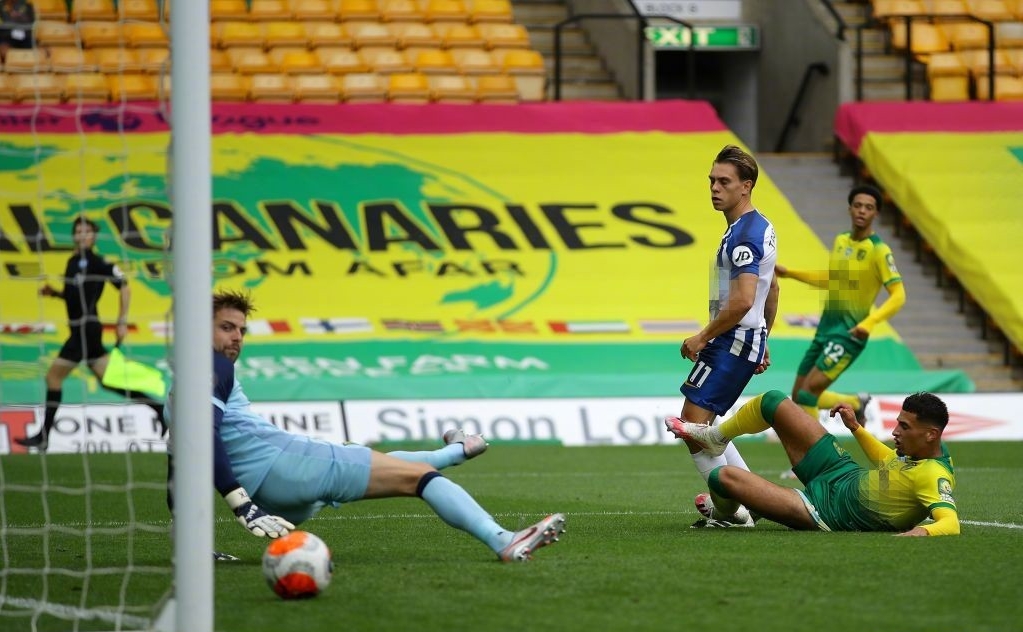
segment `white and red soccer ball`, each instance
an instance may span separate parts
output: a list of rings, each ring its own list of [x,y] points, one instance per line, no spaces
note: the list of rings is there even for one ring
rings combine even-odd
[[[262,566],[264,576],[271,589],[283,599],[298,599],[314,597],[327,588],[331,580],[333,569],[330,548],[318,537],[306,531],[293,531],[288,535],[271,541],[263,555]]]

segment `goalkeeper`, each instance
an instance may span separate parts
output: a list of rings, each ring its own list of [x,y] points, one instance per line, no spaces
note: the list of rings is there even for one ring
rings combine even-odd
[[[830,412],[839,415],[872,464],[869,468],[860,467],[815,418],[778,391],[770,391],[746,403],[732,418],[716,426],[688,423],[672,418],[665,419],[670,433],[697,444],[710,454],[720,454],[734,437],[754,434],[773,427],[792,464],[794,473],[806,488],[801,490],[780,486],[746,470],[726,465],[712,471],[708,482],[721,511],[727,512],[730,506],[741,502],[752,512],[794,529],[833,531],[895,531],[904,536],[959,535],[960,525],[954,498],[955,478],[952,460],[942,444],[942,434],[949,418],[945,403],[930,393],[917,393],[905,399],[893,431],[894,451],[862,427],[849,403],[838,403]],[[709,519],[707,526],[733,526]],[[934,521],[921,525],[928,517]]]
[[[326,506],[336,506],[361,499],[412,496],[420,497],[449,525],[470,533],[490,548],[503,561],[526,561],[534,551],[557,540],[564,529],[564,515],[555,513],[519,532],[501,527],[463,488],[441,475],[437,470],[460,463],[483,452],[487,446],[480,435],[466,435],[460,430],[445,433],[446,447],[434,451],[382,453],[360,445],[340,445],[286,432],[251,411],[249,401],[235,375],[234,364],[242,350],[248,315],[254,310],[249,294],[222,290],[213,295],[213,348],[214,484],[242,524],[256,536],[281,537]],[[172,408],[172,396],[167,403],[168,414]],[[171,423],[171,446],[175,434]]]

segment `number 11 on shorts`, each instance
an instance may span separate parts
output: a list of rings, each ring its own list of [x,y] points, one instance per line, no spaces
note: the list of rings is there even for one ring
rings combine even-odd
[[[697,361],[693,369],[686,380],[687,384],[696,388],[701,388],[709,376],[713,368],[702,361]]]

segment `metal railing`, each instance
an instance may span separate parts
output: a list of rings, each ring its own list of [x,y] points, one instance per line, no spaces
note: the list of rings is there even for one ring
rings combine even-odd
[[[847,23],[846,23],[841,15],[834,6],[830,0],[821,0],[821,3],[829,13],[836,21],[838,25],[836,35],[837,39],[845,42],[845,31],[849,28]]]
[[[783,152],[789,133],[801,123],[801,121],[798,116],[798,112],[802,103],[805,98],[809,83],[814,73],[818,73],[823,77],[827,77],[830,73],[829,67],[824,62],[814,62],[807,65],[805,70],[799,87],[785,122],[774,149],[775,153],[779,153]]]

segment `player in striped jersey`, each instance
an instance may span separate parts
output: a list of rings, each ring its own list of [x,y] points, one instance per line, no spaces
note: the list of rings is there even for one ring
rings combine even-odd
[[[740,503],[764,517],[795,529],[833,531],[894,531],[906,536],[959,535],[960,525],[953,493],[956,483],[952,460],[942,444],[942,433],[949,419],[945,403],[931,393],[917,393],[905,399],[892,434],[896,449],[891,449],[862,427],[848,403],[838,403],[830,412],[839,415],[870,461],[870,467],[860,467],[816,419],[779,391],[771,391],[749,401],[732,418],[714,427],[677,421],[665,423],[671,433],[699,445],[706,453],[721,453],[736,436],[758,433],[773,427],[788,456],[797,477],[806,486],[801,490],[780,486],[746,470],[726,466],[713,470],[708,481],[719,511],[726,512]],[[733,526],[711,519],[708,526]],[[922,524],[928,517],[934,521]]]
[[[685,398],[680,418],[689,422],[709,424],[733,406],[753,375],[764,371],[770,364],[767,341],[777,311],[778,287],[774,274],[777,251],[776,235],[772,224],[752,204],[751,195],[758,176],[758,167],[754,158],[740,148],[731,145],[723,148],[715,158],[709,177],[712,206],[724,216],[727,227],[716,253],[710,303],[710,321],[701,331],[683,341],[680,351],[682,356],[694,362],[694,366],[680,389]],[[705,480],[714,469],[726,464],[748,469],[735,447],[730,445],[723,455],[713,456],[705,453],[695,444],[687,442],[697,469]],[[716,516],[753,526],[748,512],[741,510],[733,516]]]

